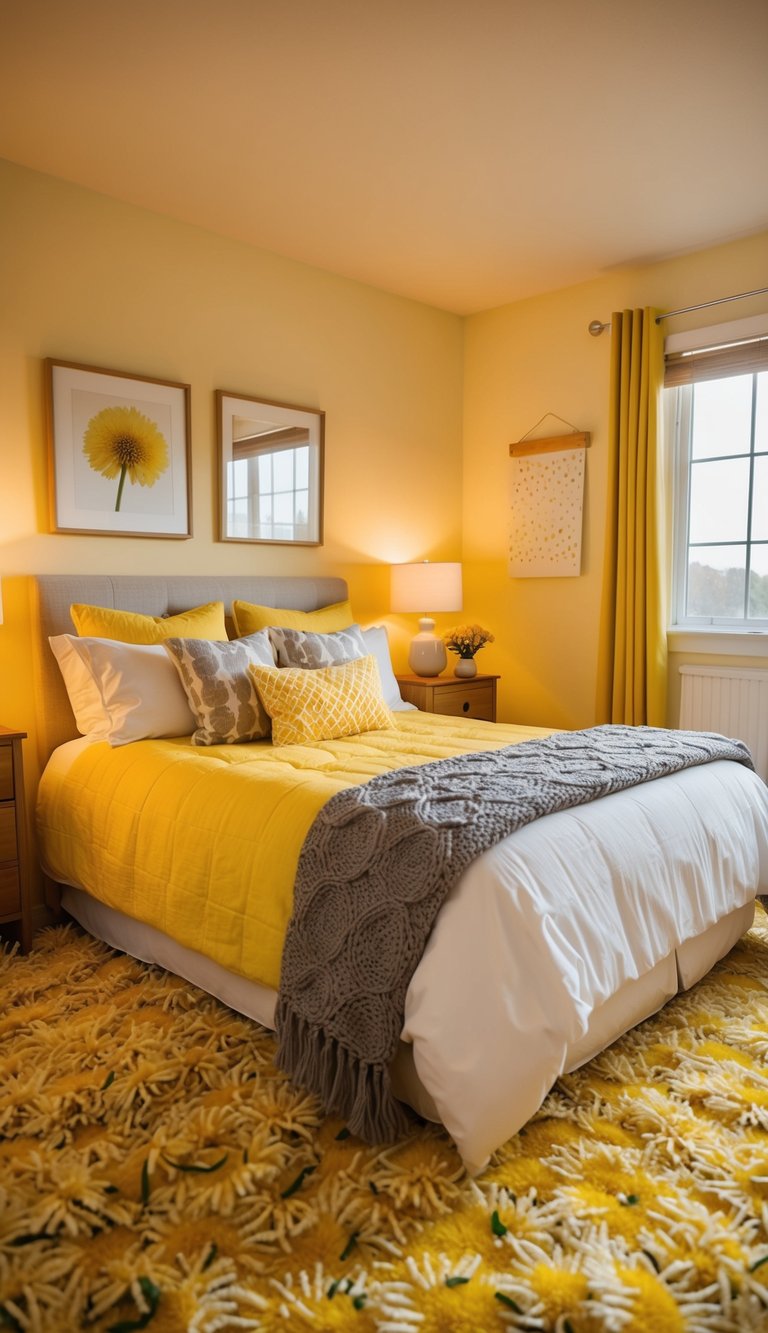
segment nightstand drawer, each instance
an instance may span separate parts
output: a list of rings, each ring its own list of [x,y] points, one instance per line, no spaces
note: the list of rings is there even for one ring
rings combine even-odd
[[[21,905],[20,882],[18,868],[0,869],[0,916],[19,912]]]
[[[13,754],[11,745],[1,745],[0,750],[0,801],[13,799],[14,793]]]
[[[16,819],[14,803],[0,805],[0,863],[7,862],[17,861]]]
[[[494,721],[493,682],[464,683],[444,686],[434,692],[433,713],[451,716],[462,716],[481,720]]]

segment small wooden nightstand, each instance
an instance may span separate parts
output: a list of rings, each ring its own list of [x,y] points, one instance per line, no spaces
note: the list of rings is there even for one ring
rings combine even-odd
[[[411,675],[396,676],[401,695],[405,701],[416,705],[420,710],[448,716],[462,716],[494,722],[496,718],[496,682],[500,678],[496,675],[479,674],[466,680],[450,675],[428,678]]]
[[[0,726],[0,927],[10,923],[17,923],[22,950],[28,950],[31,943],[31,914],[30,891],[26,847],[26,826],[22,747],[26,734]]]

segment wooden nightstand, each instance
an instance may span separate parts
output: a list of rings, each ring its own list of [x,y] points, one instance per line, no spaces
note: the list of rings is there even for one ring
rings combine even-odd
[[[468,680],[449,675],[428,678],[411,675],[396,676],[401,695],[405,701],[416,705],[420,710],[448,716],[462,716],[494,722],[496,718],[496,682],[500,678],[496,675],[479,674]]]
[[[27,734],[0,726],[0,927],[10,923],[18,923],[18,931],[23,951],[29,950],[31,942],[31,914],[30,891],[26,847],[26,825],[22,749],[22,741]]]

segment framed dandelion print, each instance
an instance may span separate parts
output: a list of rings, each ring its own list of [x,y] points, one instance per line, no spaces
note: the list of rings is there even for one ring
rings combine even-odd
[[[48,359],[46,363],[47,416],[51,479],[52,530],[59,532],[171,538],[190,538],[189,385]]]

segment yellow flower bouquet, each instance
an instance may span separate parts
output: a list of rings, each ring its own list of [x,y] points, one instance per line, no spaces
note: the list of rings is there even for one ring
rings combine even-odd
[[[462,659],[472,659],[479,650],[486,644],[494,641],[494,634],[477,624],[457,626],[444,636],[444,642],[448,650],[455,653]]]

